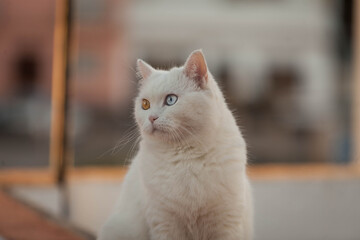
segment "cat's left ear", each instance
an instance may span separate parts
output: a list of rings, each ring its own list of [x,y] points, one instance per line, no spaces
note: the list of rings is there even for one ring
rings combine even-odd
[[[184,66],[184,74],[189,78],[193,80],[197,83],[199,87],[203,88],[207,83],[208,79],[208,71],[207,66],[204,55],[203,54],[201,50],[196,50],[191,53],[186,62]]]
[[[137,62],[137,67],[138,71],[141,76],[142,79],[147,79],[154,71],[155,73],[155,69],[150,66],[149,64],[144,61],[140,59],[138,59]]]

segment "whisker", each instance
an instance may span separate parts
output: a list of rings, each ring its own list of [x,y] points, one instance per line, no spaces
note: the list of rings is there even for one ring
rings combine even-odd
[[[119,151],[127,144],[133,140],[134,138],[132,135],[137,132],[137,127],[138,126],[135,125],[131,126],[117,142],[114,147],[111,148],[107,150],[97,157],[97,159],[101,159],[103,157],[108,154],[113,155]]]
[[[123,165],[125,166],[129,164],[132,159],[134,155],[134,153],[137,149],[138,143],[139,143],[141,139],[141,135],[139,133],[136,137],[135,141],[133,142],[131,147],[130,148],[130,149],[127,154]]]

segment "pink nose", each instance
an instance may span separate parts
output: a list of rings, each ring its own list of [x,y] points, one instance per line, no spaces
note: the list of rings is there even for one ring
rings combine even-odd
[[[149,119],[151,123],[154,123],[155,120],[159,118],[156,116],[150,116]]]

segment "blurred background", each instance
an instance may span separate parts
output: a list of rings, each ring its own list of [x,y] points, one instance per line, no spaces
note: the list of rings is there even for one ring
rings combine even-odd
[[[242,0],[151,0],[71,0],[69,59],[68,63],[67,146],[69,150],[70,166],[78,167],[95,166],[125,166],[136,150],[136,144],[130,131],[134,127],[132,103],[137,91],[135,60],[140,57],[155,67],[164,69],[182,65],[191,51],[202,47],[210,70],[223,89],[231,109],[234,110],[248,145],[250,166],[265,166],[269,164],[348,164],[353,158],[352,110],[354,15],[354,0],[260,0],[256,1]],[[0,170],[49,167],[49,152],[50,144],[52,79],[56,0],[0,0]],[[359,182],[316,182],[312,183],[255,182],[255,197],[259,196],[259,215],[266,217],[257,223],[259,231],[256,239],[360,239],[360,231],[354,226],[360,222],[360,211],[351,209],[360,198]],[[66,218],[94,235],[114,203],[118,181],[103,184],[101,178],[88,185],[75,183],[70,186]],[[56,216],[63,216],[61,191],[51,188],[31,188],[19,186],[12,193],[35,204]],[[289,223],[285,217],[276,225],[273,221],[290,213],[281,207],[288,206],[299,219],[290,226],[288,233],[278,234],[271,226]],[[338,226],[336,222],[327,223],[322,221],[333,218],[328,213],[329,208],[338,209],[343,228],[335,228],[338,235],[327,234],[327,227]],[[309,205],[297,206],[304,196],[320,194],[311,201],[305,197]],[[97,207],[98,215],[89,213],[89,205]],[[347,198],[335,201],[332,197],[338,193]],[[269,211],[268,201],[275,203],[273,212]],[[270,189],[274,189],[281,200],[275,198]],[[320,229],[313,226],[320,222],[324,222]],[[283,200],[283,195],[294,199]],[[327,187],[334,191],[323,192]],[[295,229],[306,229],[306,235],[301,230]]]
[[[160,1],[74,0],[72,4],[70,78],[69,88],[70,104],[71,143],[75,165],[121,165],[133,143],[110,151],[130,126],[134,124],[132,116],[132,100],[136,93],[135,58],[143,58],[155,67],[164,68],[182,64],[193,49],[203,48],[211,71],[224,90],[231,108],[235,111],[249,146],[251,164],[274,163],[302,163],[327,162],[348,163],[351,155],[350,100],[352,37],[352,1],[288,1],[218,1]],[[30,167],[48,165],[54,20],[55,2],[46,0],[26,1],[0,0],[1,43],[0,100],[0,151],[1,167],[25,166]]]

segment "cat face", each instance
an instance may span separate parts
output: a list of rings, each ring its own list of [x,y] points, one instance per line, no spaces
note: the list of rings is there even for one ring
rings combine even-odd
[[[141,60],[138,60],[138,70],[142,77],[142,82],[139,94],[135,101],[135,117],[142,133],[143,137],[156,139],[161,141],[172,142],[179,142],[187,139],[196,137],[201,132],[208,130],[211,122],[212,116],[216,110],[212,93],[208,85],[208,74],[205,60],[201,51],[195,51],[190,56],[184,66],[179,68],[174,68],[168,71],[156,70]]]

